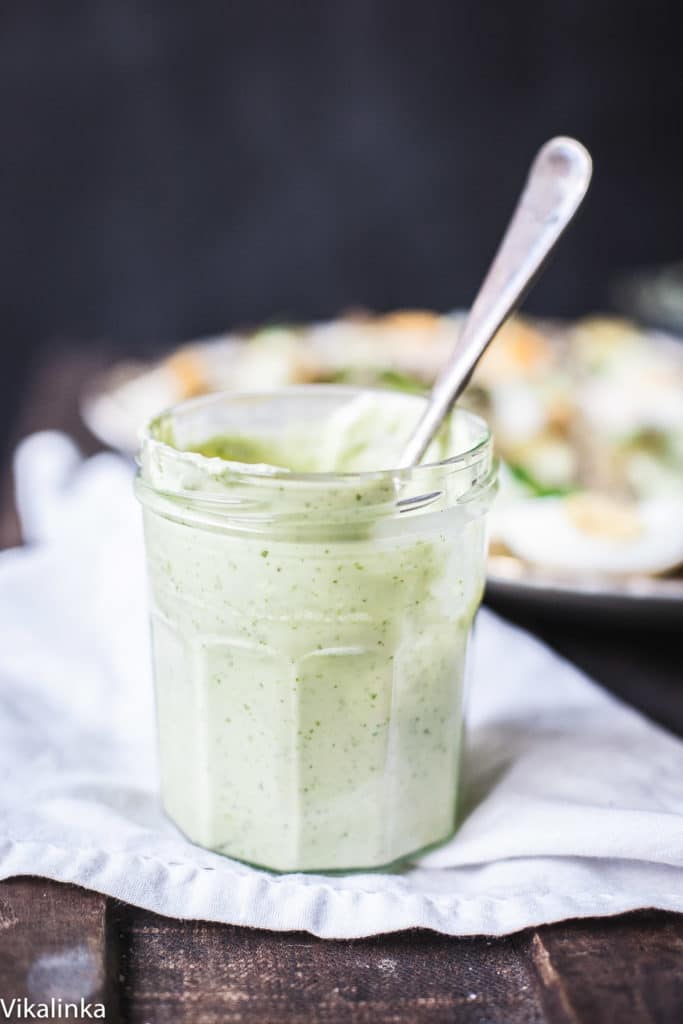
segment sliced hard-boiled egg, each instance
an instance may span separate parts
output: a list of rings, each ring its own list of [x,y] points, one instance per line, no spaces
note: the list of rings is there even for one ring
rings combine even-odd
[[[663,573],[683,564],[683,500],[659,498],[635,503],[626,503],[588,492],[561,498],[555,497],[524,499],[509,503],[496,519],[494,539],[515,555],[530,563],[552,569],[569,572],[618,574]]]

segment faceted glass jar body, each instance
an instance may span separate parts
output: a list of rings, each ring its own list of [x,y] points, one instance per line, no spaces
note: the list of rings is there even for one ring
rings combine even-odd
[[[349,397],[349,389],[310,387],[261,395],[212,397],[184,404],[152,424],[144,441],[136,490],[144,506],[163,800],[167,813],[191,840],[226,855],[275,870],[344,870],[383,866],[449,837],[455,829],[467,645],[471,627],[484,585],[485,517],[494,483],[490,439],[482,421],[459,412],[464,451],[453,459],[408,471],[352,474],[278,474],[261,467],[224,471],[206,481],[193,458],[177,448],[227,429],[248,436],[265,436],[287,417],[315,418]]]

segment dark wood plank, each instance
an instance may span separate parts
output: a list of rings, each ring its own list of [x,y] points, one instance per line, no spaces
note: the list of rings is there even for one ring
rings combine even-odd
[[[78,1003],[82,999],[91,1004],[103,1003],[107,1021],[116,1022],[120,1019],[118,1011],[118,958],[116,950],[116,933],[112,926],[106,898],[93,892],[36,878],[17,878],[0,883],[0,995],[6,1000],[27,998],[32,1003],[48,1002],[52,999]]]
[[[517,950],[525,951],[534,967],[541,986],[541,1003],[548,1019],[559,1024],[656,1024],[683,1021],[683,916],[651,911],[587,921],[574,921],[543,927],[515,939]]]
[[[410,932],[351,942],[326,942],[302,933],[273,934],[256,930],[166,919],[73,887],[34,879],[17,879],[0,884],[0,996],[45,1000],[51,996],[105,1002],[108,1020],[141,1024],[239,1022],[246,1024],[302,1024],[307,1021],[409,1024],[446,1021],[569,1024],[667,1024],[683,1019],[683,917],[653,912],[548,926],[505,939],[452,939],[424,932]]]
[[[175,923],[146,912],[123,910],[119,938],[125,953],[122,962],[122,1011],[129,1024],[164,1024],[172,1019],[176,1024],[310,1024],[428,1024],[498,1021],[510,1024],[538,1024],[552,1020],[543,1010],[537,973],[524,948],[517,951],[510,939],[451,939],[425,932],[409,932],[350,942],[323,941],[302,933],[271,934],[263,931],[201,923]]]
[[[123,979],[122,1004],[126,1020],[156,1024],[172,1017],[181,1024],[212,1024],[219,1021],[270,1024],[302,1024],[307,1021],[388,1024],[421,1024],[441,1021],[570,1024],[669,1024],[683,1019],[683,917],[659,912],[641,912],[614,918],[560,923],[501,939],[454,939],[418,931],[349,942],[326,942],[298,932],[276,936],[266,932],[200,923],[185,924],[121,907],[119,940],[126,951],[120,971]]]

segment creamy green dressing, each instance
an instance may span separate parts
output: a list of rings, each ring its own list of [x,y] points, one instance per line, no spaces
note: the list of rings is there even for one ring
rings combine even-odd
[[[201,521],[181,499],[160,506],[145,502],[145,523],[152,597],[152,628],[158,710],[163,801],[169,814],[191,840],[234,857],[278,870],[349,869],[385,865],[449,836],[454,829],[462,724],[464,665],[469,629],[483,589],[483,520],[443,503],[404,517],[376,516],[378,496],[390,504],[394,493],[386,480],[304,484],[293,500],[285,473],[259,492],[258,517],[247,522],[206,513]],[[326,436],[324,424],[277,438],[217,435],[185,444],[179,474],[195,493],[242,495],[235,475],[250,463],[296,472],[323,467],[327,472],[378,460],[374,439],[384,436],[376,403],[366,433],[351,419],[342,445]],[[173,470],[153,449],[142,455],[142,481],[167,485]],[[277,512],[297,508],[296,521],[277,521]]]

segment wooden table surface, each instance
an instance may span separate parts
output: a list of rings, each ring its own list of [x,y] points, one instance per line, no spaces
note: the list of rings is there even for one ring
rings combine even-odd
[[[401,1024],[448,1022],[487,1024],[603,1024],[643,1024],[683,1022],[683,916],[653,911],[539,927],[505,938],[452,939],[421,930],[348,942],[324,941],[302,933],[277,934],[230,926],[166,919],[79,888],[34,878],[17,878],[0,883],[0,998],[28,997],[33,1003],[56,998],[105,1002],[108,1022],[163,1024],[362,1022]],[[533,619],[516,609],[515,617],[595,675],[602,683],[676,731],[683,733],[683,685],[675,632],[609,622],[564,622],[559,615]],[[20,537],[12,502],[8,458],[12,443],[32,430],[51,427],[69,430],[89,452],[97,447],[78,421],[77,397],[83,382],[107,358],[103,351],[73,349],[38,360],[23,395],[22,410],[4,452],[0,514],[0,545],[16,543]]]

